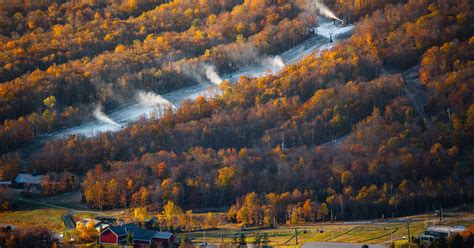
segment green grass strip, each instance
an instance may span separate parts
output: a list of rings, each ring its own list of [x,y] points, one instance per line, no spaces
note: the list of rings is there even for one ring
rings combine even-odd
[[[300,234],[305,232],[305,230],[303,230],[299,232],[295,235],[294,235],[288,239],[288,240],[281,244],[279,245],[285,245],[298,235],[300,235]]]
[[[355,230],[356,229],[361,227],[362,226],[357,226],[345,232],[339,234],[333,237],[329,238],[325,240],[322,241],[325,242],[326,242],[339,237],[343,235],[347,234]]]
[[[363,243],[374,240],[382,238],[392,234],[396,232],[401,228],[397,227],[393,230],[395,231],[389,232],[391,233],[385,234],[377,237],[371,238],[360,242]]]

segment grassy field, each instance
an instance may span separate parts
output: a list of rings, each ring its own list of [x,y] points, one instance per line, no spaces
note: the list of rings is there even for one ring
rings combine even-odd
[[[245,231],[240,231],[237,227],[225,228],[203,232],[195,232],[179,234],[178,237],[191,240],[195,243],[205,242],[210,243],[232,243],[235,235],[245,234],[247,243],[253,242],[257,233],[261,233],[265,232],[269,234],[270,245],[282,247],[299,246],[307,242],[341,242],[358,243],[377,244],[395,242],[397,246],[407,242],[401,238],[408,236],[408,227],[406,223],[385,223],[363,224],[325,223],[311,225],[302,225],[294,227],[288,226],[282,226],[270,229],[256,229]],[[433,223],[436,220],[418,216],[418,218],[412,220],[410,224],[410,235],[416,237],[423,233],[426,227]],[[457,218],[447,219],[440,223],[436,222],[436,224],[449,225],[453,226],[456,225],[474,225],[474,216],[464,216],[470,220],[455,219]],[[296,227],[298,234],[298,243],[296,245],[295,232]]]
[[[42,208],[44,209],[29,210],[6,212],[0,213],[0,223],[7,223],[13,225],[17,227],[44,227],[56,232],[61,231],[65,229],[62,217],[67,211],[66,210],[49,208]]]
[[[270,245],[277,246],[297,246],[295,236],[295,227],[298,234],[298,246],[307,242],[320,242],[324,241],[328,242],[360,242],[374,237],[378,237],[390,232],[392,229],[385,230],[380,226],[371,226],[365,225],[361,226],[355,225],[345,225],[341,224],[325,225],[303,226],[294,227],[286,226],[282,226],[270,229],[263,229],[244,231],[240,231],[237,229],[222,229],[203,232],[196,232],[179,234],[178,237],[190,239],[195,243],[205,242],[212,243],[221,243],[222,239],[226,243],[232,243],[235,235],[245,234],[247,243],[253,242],[257,233],[268,233]],[[376,240],[368,243],[383,243]]]

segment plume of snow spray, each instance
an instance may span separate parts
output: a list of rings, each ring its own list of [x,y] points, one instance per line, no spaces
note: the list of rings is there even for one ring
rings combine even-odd
[[[316,9],[320,14],[332,19],[338,20],[342,22],[342,20],[335,15],[334,12],[329,9],[322,1],[323,0],[311,0],[311,5],[315,7]]]
[[[199,63],[195,63],[188,61],[181,60],[183,61],[179,61],[172,64],[172,69],[179,74],[182,74],[190,78],[190,79],[194,79],[200,83],[206,83],[209,81],[208,80],[204,78],[204,67]]]
[[[243,43],[237,43],[232,51],[229,51],[228,54],[232,61],[239,65],[243,65],[248,64],[251,62],[256,61],[259,59],[259,52],[255,45],[250,42],[245,42]]]
[[[213,65],[208,65],[206,64],[204,65],[205,69],[205,74],[208,79],[213,83],[217,85],[218,85],[223,81],[222,78],[218,75],[216,67]]]
[[[261,59],[262,66],[263,65],[271,69],[272,73],[275,73],[281,71],[285,66],[285,65],[281,57],[277,55],[277,56],[272,57],[266,56]]]
[[[160,95],[156,94],[153,92],[149,92],[139,91],[136,96],[136,100],[141,104],[147,106],[153,106],[157,105],[162,106],[172,106],[172,103],[167,100]]]
[[[93,112],[94,117],[98,120],[104,123],[109,124],[111,125],[120,127],[121,125],[116,122],[107,116],[102,110],[102,105],[98,104]]]

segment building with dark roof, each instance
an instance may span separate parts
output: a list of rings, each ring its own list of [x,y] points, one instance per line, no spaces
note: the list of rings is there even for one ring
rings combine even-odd
[[[126,238],[129,233],[132,233],[133,241],[136,246],[143,246],[145,247],[153,245],[160,245],[163,247],[170,247],[175,239],[174,234],[167,232],[161,232],[152,230],[140,229],[137,225],[133,224],[128,224],[120,226],[110,226],[104,230],[99,234],[99,240],[100,244],[126,244]]]
[[[453,237],[458,234],[466,230],[466,227],[462,226],[453,226],[455,227],[439,225],[435,225],[433,226],[429,226],[420,237],[420,241],[425,245],[430,244],[436,240],[444,239],[447,240],[451,237]]]

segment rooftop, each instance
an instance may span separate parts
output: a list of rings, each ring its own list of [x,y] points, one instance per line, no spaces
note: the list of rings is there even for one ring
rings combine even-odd
[[[452,232],[457,233],[461,232],[467,229],[463,226],[453,226],[455,227],[448,226],[444,226],[438,225],[436,226],[430,226],[425,230],[428,231],[435,232],[448,233]]]
[[[138,225],[132,224],[125,224],[127,225],[119,226],[109,226],[109,229],[113,232],[119,236],[121,236],[125,235],[129,232],[133,233],[133,239],[136,240],[152,240],[153,238],[162,239],[170,239],[172,235],[172,233],[166,232],[162,232],[151,230],[142,229],[137,226]]]
[[[15,181],[18,183],[31,184],[41,184],[43,180],[44,176],[42,175],[37,175],[35,176],[31,174],[27,174],[19,173],[15,179]]]
[[[81,224],[86,225],[90,222],[93,222],[95,226],[96,225],[97,225],[101,223],[101,221],[99,220],[89,218],[86,218],[82,219],[76,222],[76,223],[80,223]]]
[[[155,233],[153,237],[153,238],[162,239],[170,239],[172,235],[172,233],[168,232],[155,232]]]
[[[109,229],[118,236],[123,236],[127,235],[127,231],[124,227],[120,226],[109,226],[108,229]]]

